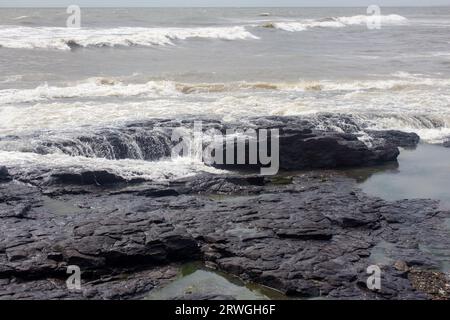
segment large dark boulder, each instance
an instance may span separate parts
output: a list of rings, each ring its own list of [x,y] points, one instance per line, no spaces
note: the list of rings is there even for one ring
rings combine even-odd
[[[42,154],[62,153],[73,156],[95,157],[113,160],[124,159],[135,159],[153,161],[170,157],[174,147],[182,142],[191,145],[196,122],[201,120],[201,130],[205,133],[204,146],[209,143],[208,132],[212,129],[229,139],[240,131],[246,133],[248,129],[260,133],[262,129],[279,131],[279,169],[294,170],[313,168],[333,168],[355,166],[365,166],[395,160],[399,153],[397,147],[415,147],[419,141],[419,136],[414,133],[407,133],[393,130],[381,131],[368,130],[351,116],[320,114],[315,116],[303,117],[279,117],[273,116],[243,119],[236,122],[226,122],[204,118],[194,118],[181,121],[166,119],[155,119],[131,123],[127,125],[88,131],[75,131],[63,136],[33,134],[21,137],[3,137],[7,140],[24,140],[19,144],[21,152],[32,152]],[[117,183],[116,178],[105,172],[98,173],[68,174],[54,176],[63,183],[86,184],[104,184]],[[229,169],[254,169],[262,165],[251,165],[248,160],[245,165],[235,165],[224,161],[224,166],[217,162],[213,166]],[[266,138],[261,136],[257,139],[259,143]]]
[[[290,170],[349,167],[356,166],[367,166],[396,160],[399,154],[399,150],[396,145],[384,140],[379,139],[373,142],[370,146],[359,140],[356,134],[331,132],[317,130],[313,130],[302,127],[298,127],[286,126],[288,127],[275,128],[279,130],[279,169]],[[223,145],[223,160],[221,164],[213,163],[212,165],[219,168],[234,169],[255,169],[261,167],[261,160],[258,156],[258,164],[249,164],[249,152],[251,143],[248,139],[243,142],[234,141],[234,163],[226,162],[226,155],[230,147],[229,143]],[[238,143],[245,143],[246,160],[246,164],[237,164]],[[269,154],[272,154],[271,138],[267,143]],[[259,146],[267,142],[262,138],[258,138],[257,142]]]
[[[68,172],[55,173],[51,175],[52,179],[52,182],[64,184],[85,185],[107,185],[127,182],[124,178],[120,176],[105,170],[99,170],[97,171]]]
[[[8,170],[5,166],[0,166],[0,183],[3,182],[12,180]]]
[[[411,133],[395,130],[377,131],[371,130],[366,131],[370,136],[374,138],[383,139],[389,143],[399,147],[408,148],[415,148],[420,141],[420,136],[415,133]]]
[[[314,136],[310,137],[305,137],[300,134],[292,132],[282,132],[280,135],[280,169],[293,170],[312,168],[331,168],[368,165],[397,160],[400,151],[393,145],[389,144],[382,144],[369,147],[361,141],[359,141],[355,135],[350,134],[328,133],[318,133]]]

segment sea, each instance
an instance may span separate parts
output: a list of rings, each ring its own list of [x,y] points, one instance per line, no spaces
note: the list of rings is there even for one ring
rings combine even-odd
[[[81,167],[104,168],[115,171],[126,177],[143,176],[153,180],[190,176],[204,171],[221,172],[192,159],[164,159],[151,163],[142,159],[112,159],[75,155],[59,150],[46,155],[38,152],[28,145],[47,138],[75,137],[77,133],[120,126],[130,122],[148,119],[181,119],[194,116],[206,116],[226,122],[238,121],[250,117],[273,116],[299,116],[310,117],[322,113],[351,115],[358,123],[369,129],[395,129],[418,133],[424,143],[440,145],[450,137],[450,7],[408,8],[380,7],[380,16],[372,17],[365,8],[80,8],[80,28],[67,27],[67,20],[72,15],[63,8],[0,8],[0,164],[29,171],[34,167]]]

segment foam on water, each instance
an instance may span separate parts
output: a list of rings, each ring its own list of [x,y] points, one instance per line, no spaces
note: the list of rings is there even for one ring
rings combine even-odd
[[[62,87],[44,85],[34,89],[12,89],[0,90],[0,134],[19,134],[20,132],[71,128],[83,126],[99,126],[148,118],[170,118],[188,115],[210,115],[228,121],[238,120],[244,117],[275,115],[285,116],[300,115],[311,115],[321,112],[341,113],[358,116],[361,122],[375,129],[394,129],[418,132],[424,140],[439,144],[449,136],[450,118],[450,79],[429,78],[407,73],[394,73],[390,79],[381,80],[337,81],[324,80],[320,81],[300,81],[293,83],[262,83],[240,82],[216,83],[181,83],[170,81],[152,81],[145,83],[126,83],[114,78],[97,78]]]
[[[348,25],[354,25],[365,24],[369,21],[375,17],[375,18],[380,19],[380,22],[384,24],[395,25],[400,25],[404,24],[408,22],[407,18],[400,15],[395,14],[391,14],[389,15],[380,15],[376,16],[366,15],[359,15],[347,17],[340,17],[336,18],[336,20]]]
[[[184,119],[185,115],[201,116],[226,121],[245,121],[245,117],[278,116],[300,116],[318,120],[317,128],[345,130],[347,118],[359,128],[394,129],[417,132],[426,142],[439,143],[450,137],[450,82],[448,70],[448,9],[440,9],[384,8],[381,17],[366,16],[365,8],[270,8],[270,16],[260,17],[261,9],[85,9],[82,13],[82,29],[64,28],[66,12],[58,9],[1,10],[0,43],[1,66],[0,89],[0,163],[24,172],[42,168],[109,170],[128,178],[141,176],[162,180],[194,174],[210,169],[190,158],[158,161],[154,158],[139,158],[139,147],[135,160],[108,160],[102,143],[87,145],[97,152],[77,153],[76,144],[72,153],[66,151],[72,145],[47,143],[50,136],[56,139],[79,138],[74,133],[98,132],[97,140],[104,138],[103,129],[125,127],[123,123],[151,118],[166,118]],[[365,26],[376,21],[381,22],[381,30],[373,32]],[[328,122],[320,113],[344,114],[352,117],[337,116]],[[139,72],[139,76],[112,77]],[[31,142],[31,147],[18,145]],[[90,78],[101,75],[105,78]]]
[[[156,46],[174,45],[176,41],[181,41],[196,38],[210,39],[237,40],[259,39],[259,37],[248,31],[245,25],[241,25],[218,27],[200,27],[182,28],[172,27],[164,28],[156,27],[152,28],[144,27],[85,28],[45,27],[33,27],[14,25],[0,25],[0,47],[20,49],[45,49],[70,50],[77,47]],[[360,15],[345,17],[333,17],[316,20],[312,19],[307,19],[299,21],[282,21],[270,22],[263,25],[290,32],[303,31],[314,28],[339,28],[369,23],[375,19],[386,25],[402,25],[407,23],[408,19],[399,15],[392,14],[377,16]],[[25,16],[15,18],[19,20],[28,18]],[[249,27],[258,26],[249,23]]]
[[[175,40],[185,40],[195,38],[199,38],[231,40],[259,39],[241,26],[225,27],[165,28],[122,27],[105,29],[81,28],[83,29],[55,27],[34,27],[12,26],[5,25],[0,27],[0,47],[24,49],[46,49],[69,50],[74,47],[83,47],[146,46],[173,45]]]
[[[369,80],[361,81],[331,81],[327,80],[315,81],[302,81],[286,83],[274,82],[257,82],[199,83],[182,83],[171,81],[151,81],[144,83],[126,83],[114,78],[92,78],[65,86],[51,86],[44,84],[33,89],[8,89],[0,90],[0,105],[46,101],[57,99],[72,98],[126,97],[144,96],[148,98],[153,97],[176,97],[188,94],[214,93],[248,91],[292,91],[341,91],[358,92],[364,90],[406,91],[416,89],[447,89],[450,85],[450,79],[420,77],[409,74],[396,74],[395,76],[402,79]],[[17,78],[7,78],[3,81],[12,81]]]
[[[153,81],[142,84],[125,84],[112,79],[100,78],[94,78],[69,86],[60,87],[48,86],[46,83],[33,89],[10,89],[0,90],[0,104],[28,103],[61,98],[110,97],[129,97],[143,95],[148,97],[157,96],[174,95],[178,93],[173,82],[165,81]]]
[[[341,28],[349,26],[361,25],[371,23],[375,21],[379,21],[381,25],[403,25],[408,23],[408,19],[402,16],[394,14],[389,15],[380,15],[376,16],[364,15],[360,15],[345,17],[334,17],[316,20],[308,19],[300,21],[287,21],[273,22],[263,25],[266,27],[274,27],[274,28],[286,31],[293,32],[303,31],[314,28]]]
[[[37,166],[41,170],[61,170],[65,172],[77,172],[93,170],[105,170],[111,173],[117,174],[127,180],[140,178],[152,181],[167,182],[171,180],[189,177],[204,172],[215,174],[222,174],[227,171],[212,168],[195,159],[184,157],[153,162],[138,160],[111,160],[100,158],[92,158],[59,154],[42,155],[34,153],[16,152],[0,151],[0,157],[2,164],[23,175],[35,171]]]

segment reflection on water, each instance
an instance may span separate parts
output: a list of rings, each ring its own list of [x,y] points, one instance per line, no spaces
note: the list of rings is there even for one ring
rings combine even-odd
[[[395,161],[384,164],[366,168],[360,168],[344,169],[345,174],[350,177],[354,179],[359,183],[363,183],[365,182],[374,175],[378,173],[385,173],[394,174],[399,172],[399,163]]]
[[[387,200],[394,200],[418,198],[435,199],[440,200],[443,207],[450,208],[450,149],[435,145],[425,144],[420,144],[416,150],[402,150],[397,163],[390,164],[378,167],[365,169],[355,169],[345,172],[350,176],[356,178],[364,192],[368,194],[377,196]]]
[[[190,263],[185,265],[181,268],[180,277],[168,285],[158,290],[152,292],[145,298],[150,300],[199,299],[212,299],[217,298],[222,299],[247,300],[286,299],[286,296],[275,290],[259,285],[251,283],[246,283],[236,277],[204,267],[201,263]]]
[[[441,200],[441,208],[450,209],[450,149],[438,145],[420,144],[416,150],[402,150],[397,163],[371,168],[365,168],[346,170],[346,175],[356,179],[365,193],[391,201],[416,198]],[[450,271],[450,255],[447,244],[423,242],[419,246],[420,250],[434,256],[439,263],[441,271],[446,272]],[[395,244],[383,241],[373,248],[370,259],[376,264],[393,264],[395,259]],[[447,219],[443,229],[450,230],[450,219]]]
[[[391,252],[395,249],[395,245],[386,241],[382,240],[377,245],[372,248],[371,253],[369,259],[373,264],[382,265],[392,265],[395,263],[395,259],[392,258],[392,256]]]
[[[74,214],[83,213],[87,212],[87,210],[68,201],[60,200],[48,197],[44,197],[43,199],[43,203],[42,210],[44,210],[54,214],[61,215],[67,215]]]

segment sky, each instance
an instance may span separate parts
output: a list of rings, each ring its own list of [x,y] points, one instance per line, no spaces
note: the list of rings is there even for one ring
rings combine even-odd
[[[141,7],[164,7],[168,6],[195,7],[222,7],[227,6],[236,7],[259,7],[270,6],[274,7],[285,6],[358,6],[366,6],[374,4],[381,6],[429,6],[450,5],[450,0],[351,0],[0,0],[0,7],[65,7],[69,5],[74,4],[84,7],[130,7],[134,6]]]

